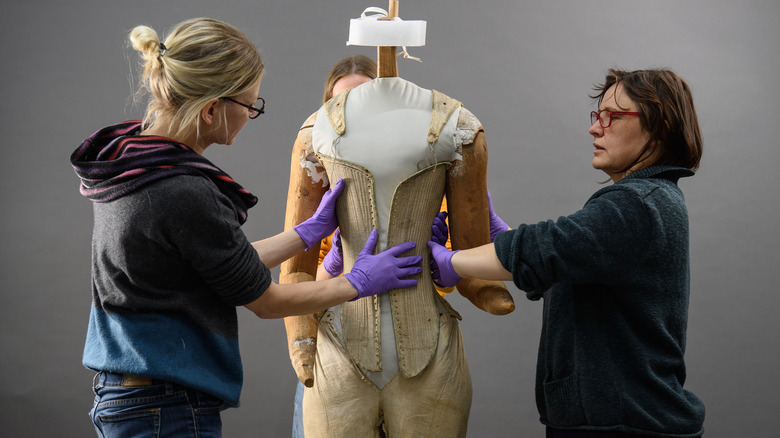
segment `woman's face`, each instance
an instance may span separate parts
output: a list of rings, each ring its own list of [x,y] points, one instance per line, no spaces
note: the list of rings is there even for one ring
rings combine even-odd
[[[222,141],[218,143],[229,145],[233,143],[238,134],[245,126],[249,119],[249,109],[243,106],[227,100],[223,100],[225,117],[227,124],[227,129],[223,131],[226,138]],[[251,89],[244,93],[235,97],[235,100],[245,105],[252,106],[256,105],[259,93],[260,81],[258,81]]]
[[[595,138],[593,144],[595,148],[592,166],[606,173],[615,182],[626,176],[627,172],[622,172],[627,166],[634,162],[649,139],[649,133],[642,128],[638,116],[622,115],[614,115],[610,126],[603,128],[598,121],[591,125],[588,132]],[[608,89],[602,100],[599,110],[605,110],[625,112],[637,112],[637,106],[623,91],[622,84],[617,84]],[[647,166],[653,162],[651,158],[632,167],[629,171],[635,171]]]
[[[336,81],[334,84],[331,97],[339,94],[348,89],[350,89],[367,82],[371,81],[371,78],[362,74],[354,73],[345,76]]]

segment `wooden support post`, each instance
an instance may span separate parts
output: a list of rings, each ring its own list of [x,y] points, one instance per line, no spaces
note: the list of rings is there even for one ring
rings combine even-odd
[[[377,77],[398,77],[398,71],[396,55],[397,48],[394,46],[381,46],[377,48]],[[380,18],[380,20],[393,20],[393,18],[398,17],[399,0],[389,0],[388,14],[388,18]]]

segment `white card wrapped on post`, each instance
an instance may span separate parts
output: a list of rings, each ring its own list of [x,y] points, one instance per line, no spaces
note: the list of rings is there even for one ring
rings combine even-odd
[[[387,18],[388,13],[381,8],[367,8],[360,18],[350,20],[350,30],[347,45],[368,46],[389,46],[412,47],[425,46],[426,28],[427,22],[423,20],[412,20],[404,21],[397,17]],[[376,12],[376,15],[366,15],[367,12]]]

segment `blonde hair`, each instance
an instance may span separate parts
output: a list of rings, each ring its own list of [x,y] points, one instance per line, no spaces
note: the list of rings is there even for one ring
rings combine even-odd
[[[375,80],[377,73],[377,64],[371,59],[363,55],[356,55],[343,58],[332,68],[325,82],[323,97],[323,103],[333,97],[333,90],[336,82],[340,79],[351,74],[360,74]]]
[[[129,38],[133,48],[141,53],[143,71],[138,93],[148,92],[150,96],[144,120],[147,126],[164,116],[170,119],[169,133],[176,135],[193,131],[200,137],[200,111],[211,100],[238,96],[250,90],[262,77],[264,66],[255,45],[239,30],[226,23],[211,18],[195,18],[179,23],[161,43],[155,30],[147,26],[137,26],[131,31]]]

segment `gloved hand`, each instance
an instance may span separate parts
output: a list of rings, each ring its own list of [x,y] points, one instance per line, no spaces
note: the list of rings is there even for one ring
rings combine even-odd
[[[398,257],[398,255],[410,250],[416,246],[416,242],[405,242],[374,255],[372,254],[378,239],[378,233],[375,228],[369,236],[364,247],[360,252],[357,259],[350,272],[344,275],[358,291],[358,296],[350,301],[356,300],[363,297],[375,295],[391,289],[409,287],[417,284],[417,280],[401,278],[422,272],[422,267],[417,266],[423,258],[419,256]]]
[[[340,275],[343,271],[343,256],[340,238],[340,229],[336,229],[332,238],[332,246],[330,250],[323,259],[322,264],[324,268],[331,276],[336,277]]]
[[[456,285],[462,278],[454,269],[451,263],[451,258],[457,251],[451,251],[434,241],[428,241],[427,245],[431,250],[432,255],[431,260],[431,265],[432,277],[437,284],[443,287],[451,287]]]
[[[330,190],[328,190],[324,195],[316,211],[312,217],[293,227],[299,235],[306,245],[306,250],[308,250],[324,238],[332,233],[338,227],[338,223],[335,212],[335,207],[336,201],[344,188],[344,179],[340,179]]]
[[[490,231],[490,241],[493,242],[497,234],[504,231],[508,230],[509,226],[494,212],[491,195],[488,190],[489,211]]]
[[[438,213],[433,222],[431,231],[432,231],[431,241],[435,242],[441,245],[446,245],[448,238],[448,227],[445,221],[447,216],[447,211],[442,212]]]

